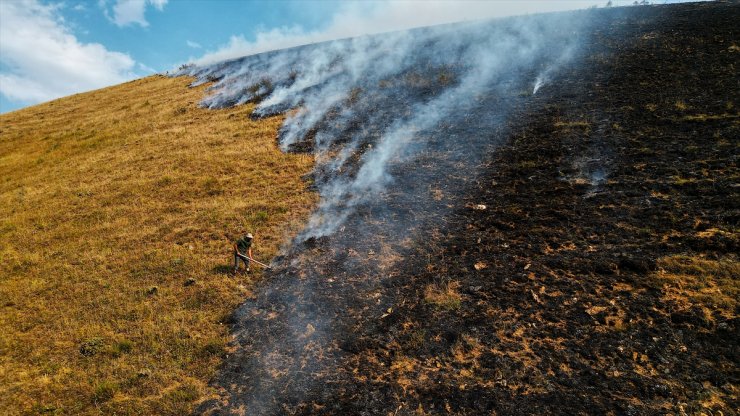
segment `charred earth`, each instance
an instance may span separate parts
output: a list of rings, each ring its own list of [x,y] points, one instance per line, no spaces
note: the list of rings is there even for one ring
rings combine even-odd
[[[489,414],[738,414],[738,167],[738,71],[740,6],[736,1],[612,9],[515,19],[416,31],[409,39],[371,37],[361,41],[381,48],[402,45],[419,56],[398,56],[392,69],[350,64],[361,48],[349,41],[260,55],[185,72],[216,84],[205,106],[228,106],[250,101],[261,102],[253,116],[290,111],[279,140],[286,150],[315,152],[318,161],[312,180],[323,201],[305,232],[274,263],[274,269],[232,317],[234,342],[215,383],[223,396],[200,403],[198,414],[350,414],[354,415]],[[303,61],[319,50],[327,64],[314,72],[332,75],[311,78]],[[508,55],[501,64],[469,47],[472,42]],[[489,33],[508,34],[510,42],[490,41]],[[531,52],[516,55],[523,46]]]

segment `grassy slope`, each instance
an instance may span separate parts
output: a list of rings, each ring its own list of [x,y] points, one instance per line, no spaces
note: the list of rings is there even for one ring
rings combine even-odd
[[[249,121],[250,105],[215,112],[196,108],[204,88],[187,89],[188,79],[151,77],[113,87],[70,97],[0,116],[0,407],[14,414],[47,410],[62,414],[121,413],[180,414],[199,398],[209,394],[206,384],[224,353],[227,330],[221,321],[249,291],[250,281],[258,276],[230,276],[224,272],[230,261],[229,240],[245,230],[256,232],[255,256],[265,261],[275,254],[288,233],[295,231],[316,200],[299,177],[311,170],[311,156],[281,154],[274,140],[282,117]]]

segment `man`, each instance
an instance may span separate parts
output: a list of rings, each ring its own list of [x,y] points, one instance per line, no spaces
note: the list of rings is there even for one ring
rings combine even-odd
[[[240,239],[233,245],[234,251],[234,261],[235,265],[234,269],[234,273],[237,273],[238,269],[239,259],[245,264],[247,272],[250,272],[250,260],[252,257],[252,249],[251,249],[253,237],[252,233],[247,233],[247,235]]]

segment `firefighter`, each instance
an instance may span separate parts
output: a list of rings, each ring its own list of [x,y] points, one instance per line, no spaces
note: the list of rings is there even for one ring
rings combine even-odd
[[[233,246],[234,252],[234,273],[237,273],[240,259],[245,265],[246,267],[246,272],[250,272],[250,261],[252,257],[252,246],[253,236],[251,233],[247,233],[244,237],[236,241]]]

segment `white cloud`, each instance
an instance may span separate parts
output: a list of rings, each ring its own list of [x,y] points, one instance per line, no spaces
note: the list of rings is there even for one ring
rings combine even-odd
[[[0,1],[0,61],[4,69],[0,73],[0,93],[12,101],[30,104],[41,102],[79,92],[119,83],[137,77],[133,70],[136,62],[127,54],[107,50],[103,45],[96,43],[82,43],[72,34],[59,14],[57,6],[44,6],[35,0]]]
[[[168,0],[149,0],[150,5],[151,4],[160,11],[162,11],[164,7],[168,2]]]
[[[111,17],[107,9],[105,0],[100,1],[107,18],[120,27],[136,24],[146,28],[149,24],[145,18],[145,12],[148,4],[159,10],[162,11],[168,0],[117,0],[113,7],[113,16]]]
[[[198,64],[206,64],[228,59],[267,51],[329,40],[453,22],[534,13],[584,8],[598,4],[605,4],[607,0],[599,1],[570,0],[566,1],[540,0],[514,0],[491,1],[461,0],[457,1],[441,0],[420,2],[407,0],[402,1],[362,2],[345,3],[331,18],[328,24],[322,30],[306,31],[300,26],[274,28],[257,33],[254,40],[248,40],[242,35],[232,36],[228,43],[213,51],[208,52],[198,59],[192,61]]]
[[[198,49],[202,48],[202,47],[199,43],[188,40],[186,40],[186,45],[191,48]]]

